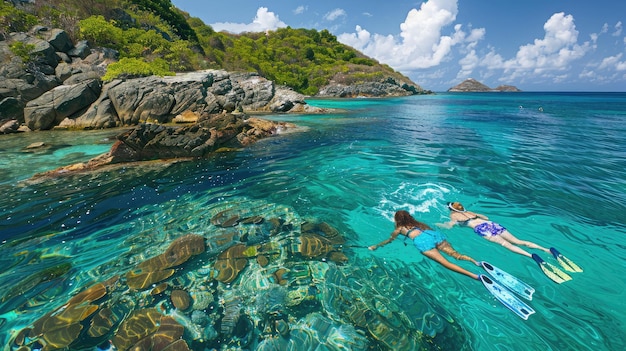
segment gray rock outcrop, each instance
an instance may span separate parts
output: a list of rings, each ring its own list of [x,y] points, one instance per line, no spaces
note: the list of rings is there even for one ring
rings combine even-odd
[[[101,82],[98,78],[72,85],[65,85],[59,86],[45,93],[36,99],[29,101],[24,109],[24,120],[29,129],[34,130],[47,130],[60,123],[67,117],[72,116],[79,112],[84,110],[94,102],[100,94],[101,90]]]
[[[393,78],[389,77],[381,81],[374,81],[357,83],[345,84],[335,81],[320,89],[316,96],[325,97],[345,97],[349,98],[362,97],[377,97],[406,96],[420,94],[429,94],[433,92],[425,90],[418,86],[412,85],[405,82],[398,81]]]
[[[8,41],[0,41],[0,60],[5,63],[0,70],[0,121],[5,127],[0,129],[0,133],[9,133],[24,130],[43,130],[59,128],[90,129],[137,125],[146,122],[169,123],[173,121],[180,122],[186,119],[176,117],[184,113],[202,118],[224,112],[304,112],[313,113],[324,111],[307,105],[303,95],[285,87],[278,87],[272,82],[255,73],[241,72],[232,73],[221,70],[210,70],[178,74],[174,76],[159,77],[155,76],[131,79],[120,79],[105,83],[100,80],[106,71],[106,66],[120,57],[115,50],[104,48],[90,49],[87,42],[72,43],[67,33],[62,30],[38,26],[29,33],[12,33]],[[19,57],[13,56],[8,48],[8,42],[21,42],[31,48],[30,55],[32,60],[25,64]],[[25,127],[15,128],[16,123]]]
[[[104,167],[135,162],[154,160],[202,158],[221,149],[238,148],[249,145],[259,140],[279,133],[284,130],[294,128],[293,124],[282,122],[277,122],[254,118],[241,114],[218,114],[185,126],[178,126],[144,123],[138,125],[118,136],[110,151],[86,162],[66,166],[36,175],[33,179],[38,179],[50,177],[64,176],[80,172],[89,172],[96,171]]]

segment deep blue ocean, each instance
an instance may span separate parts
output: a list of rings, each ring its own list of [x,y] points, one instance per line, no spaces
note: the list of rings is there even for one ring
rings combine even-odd
[[[47,132],[0,136],[0,297],[0,339],[6,346],[13,335],[59,305],[89,283],[133,268],[120,259],[144,251],[147,257],[163,250],[174,236],[189,233],[204,234],[215,211],[229,207],[271,208],[294,220],[314,220],[329,223],[346,238],[348,264],[361,265],[375,259],[415,267],[423,276],[402,275],[432,296],[449,317],[464,328],[465,343],[443,349],[488,350],[626,350],[626,93],[522,93],[448,93],[392,99],[308,100],[311,105],[338,109],[336,113],[320,115],[270,115],[263,118],[296,123],[298,130],[281,134],[236,152],[220,154],[208,159],[164,165],[156,163],[116,168],[102,172],[35,181],[29,180],[34,174],[89,159],[108,151],[119,131]],[[441,229],[457,251],[494,264],[536,288],[533,300],[527,303],[537,312],[525,322],[494,299],[480,283],[446,269],[421,255],[415,248],[396,241],[374,252],[363,248],[386,239],[393,229],[393,213],[403,208],[430,225],[448,220],[447,201],[460,201],[471,211],[485,214],[520,238],[556,248],[585,270],[581,273],[571,273],[573,280],[556,285],[543,274],[534,261],[478,237],[468,228]],[[37,273],[66,262],[72,267],[65,273],[41,279]],[[28,150],[28,144],[44,141],[46,148]],[[462,261],[462,267],[479,273],[480,269]],[[552,263],[557,262],[545,253],[530,249]]]

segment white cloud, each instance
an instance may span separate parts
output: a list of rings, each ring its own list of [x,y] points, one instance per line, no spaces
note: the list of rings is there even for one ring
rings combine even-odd
[[[543,39],[535,39],[533,43],[525,45],[520,47],[515,58],[508,60],[503,63],[503,68],[514,76],[522,75],[526,73],[544,73],[548,71],[561,71],[567,69],[573,61],[584,56],[588,48],[588,43],[581,45],[577,44],[578,36],[578,32],[575,27],[574,22],[574,18],[561,12],[553,14],[544,25],[545,35]]]
[[[338,8],[329,12],[324,15],[324,19],[329,21],[333,21],[341,17],[345,17],[346,16],[346,12],[342,9]]]
[[[308,6],[306,6],[300,5],[302,6],[299,6],[292,12],[297,15],[304,13],[307,9],[308,11]]]
[[[608,31],[608,23],[604,23],[602,28],[601,31],[602,34],[605,33],[609,32]]]
[[[579,78],[581,78],[587,80],[594,80],[596,77],[596,75],[594,71],[585,69],[579,74]]]
[[[470,33],[470,35],[466,38],[466,42],[467,41],[474,44],[478,42],[480,40],[484,39],[486,32],[487,31],[483,28],[478,28],[480,29],[473,29]]]
[[[621,35],[622,31],[622,22],[620,21],[614,26],[615,30],[612,34],[612,36],[616,36],[616,37]]]
[[[606,69],[620,71],[626,71],[626,61],[620,61],[623,55],[624,54],[620,53],[619,54],[612,56],[611,56],[604,58],[598,67],[600,69]]]
[[[591,34],[590,35],[591,42],[592,44],[594,49],[597,48],[597,42],[599,35],[597,33],[593,33]]]
[[[356,33],[345,33],[338,36],[338,40],[359,50],[366,54],[399,70],[411,70],[427,68],[436,66],[448,59],[452,46],[467,42],[469,37],[473,41],[481,39],[484,35],[484,30],[474,30],[469,36],[461,30],[461,25],[455,26],[451,35],[443,35],[442,31],[456,20],[458,9],[457,0],[430,0],[421,4],[420,9],[413,9],[409,11],[404,22],[400,26],[401,31],[399,36],[372,34],[360,26],[356,26]]]
[[[370,42],[371,36],[369,32],[358,25],[355,27],[356,33],[346,34],[341,34],[337,39],[347,45],[351,46],[357,49],[362,50],[363,47],[367,46]]]
[[[473,71],[480,63],[480,59],[476,53],[475,50],[471,50],[465,57],[458,61],[461,66],[461,70],[457,73],[457,79],[464,79],[470,77]]]
[[[614,56],[611,56],[604,58],[598,67],[600,69],[606,69],[610,67],[615,67],[619,60],[622,56],[622,54],[621,53]]]
[[[221,22],[211,24],[212,28],[217,31],[226,31],[234,33],[251,32],[262,32],[268,30],[275,30],[275,29],[288,26],[284,22],[280,21],[279,16],[272,12],[268,11],[268,8],[264,7],[260,7],[257,11],[256,15],[252,22],[247,24],[243,23]]]

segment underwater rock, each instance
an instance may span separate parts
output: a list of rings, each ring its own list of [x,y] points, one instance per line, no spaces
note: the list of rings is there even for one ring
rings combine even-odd
[[[44,316],[34,323],[29,335],[30,338],[40,337],[44,340],[46,345],[48,345],[52,348],[63,348],[68,346],[78,338],[83,327],[80,322],[86,318],[97,310],[97,306],[93,305],[83,305],[85,306],[72,305],[68,306],[64,305],[52,312]]]
[[[157,330],[163,316],[159,312],[152,308],[133,311],[130,316],[125,319],[120,326],[116,334],[112,340],[113,344],[120,350],[127,350],[140,341]]]
[[[48,267],[38,272],[28,276],[20,281],[16,281],[14,286],[0,298],[0,315],[11,309],[15,309],[26,302],[32,295],[42,292],[37,288],[45,283],[58,279],[65,275],[72,267],[71,263],[64,262],[50,267]]]
[[[228,213],[228,218],[270,218],[255,224],[245,224],[241,219],[236,229],[209,224],[203,235],[191,234],[178,237],[161,253],[137,264],[131,269],[105,281],[93,283],[15,334],[10,343],[11,350],[55,349],[92,350],[110,339],[117,350],[241,350],[399,350],[440,350],[468,344],[466,334],[420,281],[425,273],[400,261],[383,261],[374,257],[349,263],[353,257],[350,251],[343,251],[343,235],[325,222],[304,221],[279,206],[254,206],[241,210],[229,204],[227,212],[221,204],[207,210],[211,213]],[[266,238],[255,244],[240,242],[246,237]],[[108,261],[107,268],[128,261],[128,255],[113,263]]]
[[[269,260],[266,256],[262,255],[258,255],[257,258],[257,263],[262,267],[264,267],[268,265],[269,264]]]
[[[78,337],[83,329],[82,322],[93,314],[98,310],[99,306],[91,303],[104,297],[107,293],[106,286],[102,283],[98,283],[82,291],[70,299],[65,304],[33,323],[33,326],[29,333],[30,338],[40,337],[44,340],[46,345],[53,348],[63,348],[68,346],[74,342]]]
[[[230,210],[227,210],[220,212],[211,218],[211,224],[221,227],[225,228],[226,227],[230,227],[234,226],[238,224],[240,218],[238,214],[234,213]]]
[[[230,283],[234,281],[242,270],[246,267],[248,262],[247,257],[244,253],[247,248],[245,244],[236,244],[219,255],[214,265],[215,270],[218,272],[216,279],[224,283]]]
[[[206,251],[213,255],[217,254],[221,252],[227,248],[232,245],[236,238],[238,238],[238,233],[232,231],[222,233],[213,233],[207,238],[206,247]]]
[[[95,314],[90,323],[88,331],[88,335],[95,338],[108,334],[113,327],[121,320],[122,316],[117,316],[114,311],[109,308],[102,308]]]
[[[40,149],[38,148],[48,147],[49,145],[44,142],[34,142],[25,147],[24,149],[28,150],[33,149]]]
[[[174,273],[174,269],[170,269],[184,263],[191,257],[199,254],[205,251],[204,241],[204,237],[193,234],[189,234],[178,238],[173,242],[170,245],[164,253],[144,261],[137,265],[136,269],[130,271],[126,273],[127,284],[134,289],[142,290],[154,284],[172,276]]]
[[[301,225],[301,234],[313,234],[317,235],[322,236],[327,239],[330,243],[335,244],[342,244],[346,242],[338,230],[325,222],[321,222],[317,223],[313,222],[306,222]]]
[[[164,269],[166,270],[147,271],[149,272],[140,271],[142,270],[129,271],[126,276],[126,280],[129,287],[134,289],[141,290],[145,289],[153,284],[161,281],[172,276],[176,270],[172,269]],[[157,267],[150,267],[153,269],[157,269]]]
[[[80,292],[80,293],[71,298],[67,303],[71,305],[72,304],[79,304],[83,302],[92,302],[98,300],[106,295],[107,291],[105,285],[102,283],[97,283],[89,288]]]
[[[151,295],[158,295],[166,291],[169,286],[169,284],[167,283],[161,283],[153,288],[150,292]]]
[[[243,306],[243,302],[240,296],[237,296],[233,291],[228,291],[224,293],[222,300],[223,314],[221,321],[221,333],[225,335],[231,335],[241,316],[241,311]]]
[[[176,308],[183,311],[188,309],[191,304],[191,299],[190,294],[183,290],[173,290],[170,297],[173,305]]]
[[[203,236],[194,234],[189,234],[178,238],[173,241],[163,255],[165,256],[166,260],[169,264],[168,268],[177,266],[187,261],[191,257],[202,253],[205,251],[204,238]]]
[[[192,310],[204,310],[208,308],[210,304],[214,301],[214,296],[210,291],[202,290],[195,290],[190,293],[192,301]]]

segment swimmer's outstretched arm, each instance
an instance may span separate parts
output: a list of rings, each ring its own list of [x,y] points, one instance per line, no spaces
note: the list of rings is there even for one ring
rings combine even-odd
[[[394,240],[396,239],[400,232],[400,229],[395,229],[391,234],[389,238],[375,245],[369,246],[368,249],[374,251],[372,250],[376,250],[379,247],[383,246],[390,243]]]

